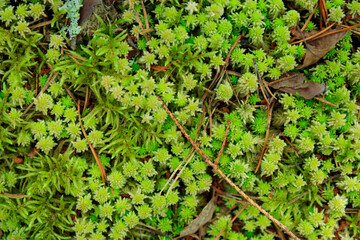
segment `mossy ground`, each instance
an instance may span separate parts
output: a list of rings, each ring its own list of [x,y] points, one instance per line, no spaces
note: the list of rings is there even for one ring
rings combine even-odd
[[[94,0],[85,4],[91,16],[82,27],[78,26],[82,1],[38,0],[0,1],[0,238],[5,239],[173,239],[187,231],[186,227],[202,213],[207,215],[202,227],[183,239],[289,239],[288,235],[228,184],[233,183],[265,210],[301,239],[353,239],[359,237],[360,227],[360,133],[359,116],[360,74],[359,23],[360,5],[359,1],[331,0],[218,0],[106,1],[93,7]],[[285,81],[290,76],[300,76],[320,87],[315,97],[276,88],[274,82]],[[345,30],[331,49],[311,48],[312,40],[305,37],[320,32],[319,46],[334,41],[327,29]],[[184,135],[185,131],[220,170],[213,171]],[[310,55],[309,50],[320,59],[304,67],[303,63]],[[304,37],[297,40],[292,38],[299,34]],[[166,108],[175,116],[175,123]]]

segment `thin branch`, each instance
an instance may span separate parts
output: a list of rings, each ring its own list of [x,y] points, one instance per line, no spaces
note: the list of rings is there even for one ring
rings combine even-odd
[[[332,24],[326,28],[313,35],[308,37],[309,38],[304,39],[291,43],[291,45],[297,44],[302,42],[304,41],[308,41],[313,39],[317,37],[325,37],[322,34],[326,32],[328,30],[333,26],[336,24],[334,23]],[[334,33],[333,31],[332,33]]]
[[[291,230],[271,215],[264,209],[253,200],[234,183],[230,178],[225,175],[225,173],[220,170],[215,163],[211,161],[209,157],[199,148],[176,119],[159,96],[157,96],[163,107],[169,115],[170,117],[175,123],[185,137],[192,145],[195,149],[198,152],[205,162],[209,164],[213,169],[218,174],[231,186],[246,200],[253,206],[256,208],[267,217],[274,223],[276,224],[288,234],[288,235],[297,240],[300,240],[295,234],[291,232]]]
[[[248,203],[246,204],[239,210],[237,214],[233,217],[228,225],[231,225],[238,217],[244,210],[248,205]],[[219,234],[218,234],[214,240],[216,240],[220,238],[223,233],[226,229],[226,228],[227,227],[223,228]]]
[[[241,104],[239,100],[238,96],[234,89],[229,77],[227,71],[225,71],[225,72],[228,82],[230,85],[232,89],[233,93],[234,94],[239,105],[240,107],[241,105]]]
[[[289,201],[289,205],[294,203],[298,200],[309,193],[307,192],[309,191],[305,191],[305,192],[298,196],[293,199],[294,200]]]
[[[80,105],[79,100],[77,104],[78,112],[78,117],[82,131],[88,143],[94,157],[96,161],[100,171],[103,182],[106,183],[107,178],[106,175],[104,168],[98,155],[96,151],[93,147],[89,140],[85,130],[82,123],[80,112]]]
[[[316,10],[318,6],[318,5],[317,3],[314,9],[306,21],[304,25],[301,29],[300,31],[303,32],[310,21]]]
[[[45,92],[48,87],[49,87],[51,82],[58,76],[58,73],[52,74],[54,73],[51,73],[47,81],[39,93],[36,97],[36,99],[43,93]],[[33,101],[24,112],[23,115],[24,116],[31,108],[34,104],[34,101]]]
[[[171,175],[169,179],[167,181],[163,188],[161,189],[160,193],[164,192],[163,191],[170,182],[175,176],[175,175],[184,162],[189,158],[192,153],[194,149],[193,147],[186,157],[178,166]],[[205,114],[205,106],[203,106],[203,109],[201,118],[200,122],[198,126],[197,133],[195,138],[195,142],[197,142],[197,137],[198,139],[199,134],[202,124]]]
[[[9,198],[16,199],[22,199],[28,197],[27,195],[21,194],[13,194],[4,192],[0,192],[0,195],[2,195]]]
[[[220,158],[224,149],[225,143],[226,145],[226,140],[228,135],[230,124],[231,123],[230,119],[228,119],[227,124],[227,125],[224,138],[222,143],[221,148],[217,157],[215,161],[215,165],[217,165],[219,160],[220,160]]]
[[[261,163],[262,160],[265,153],[266,146],[269,134],[271,122],[272,113],[274,106],[274,104],[273,104],[268,108],[267,119],[267,128],[265,138],[264,145],[261,154],[260,154],[258,163],[256,168],[255,173],[257,173],[260,167]]]
[[[147,12],[144,4],[142,0],[141,2],[142,8],[143,8],[143,12],[145,20],[146,29],[146,33],[149,33],[150,31],[150,29],[148,19]]]

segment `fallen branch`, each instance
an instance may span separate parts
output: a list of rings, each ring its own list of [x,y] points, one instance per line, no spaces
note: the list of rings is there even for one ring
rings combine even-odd
[[[206,163],[207,163],[214,169],[212,170],[219,174],[230,186],[231,186],[246,200],[253,206],[256,208],[267,217],[274,223],[276,224],[283,230],[291,237],[295,239],[300,240],[295,234],[291,232],[291,230],[271,215],[264,209],[253,200],[246,194],[229,178],[219,169],[215,163],[211,161],[209,157],[199,148],[176,119],[159,96],[157,96],[159,100],[162,104],[162,106],[166,111],[185,137],[192,145],[195,149],[200,155]]]
[[[265,138],[264,145],[261,154],[260,153],[258,164],[256,168],[255,172],[256,174],[261,165],[261,162],[265,153],[266,146],[269,134],[271,122],[272,113],[274,105],[274,104],[268,108],[267,119],[267,128]]]
[[[215,165],[217,165],[219,160],[220,160],[220,158],[224,149],[225,143],[226,145],[226,140],[228,135],[230,124],[231,123],[230,119],[228,119],[227,124],[227,125],[226,129],[225,134],[222,145],[221,144],[221,148],[217,157],[215,161]]]
[[[246,204],[239,210],[237,214],[233,217],[228,225],[231,225],[238,217],[244,210],[248,205],[248,203]],[[219,234],[218,234],[214,240],[216,240],[220,238],[223,233],[226,229],[226,227],[222,229]]]
[[[82,131],[88,143],[94,157],[96,161],[100,171],[103,182],[104,183],[106,183],[107,178],[106,175],[104,168],[98,155],[97,154],[97,153],[90,142],[87,135],[82,123],[80,112],[80,105],[79,100],[77,104],[78,112],[78,117]]]

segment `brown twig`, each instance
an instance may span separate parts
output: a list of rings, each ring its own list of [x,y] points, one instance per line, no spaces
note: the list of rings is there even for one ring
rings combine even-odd
[[[289,201],[289,205],[294,203],[301,198],[307,194],[308,194],[308,191],[305,191],[305,192],[298,196],[293,199],[294,200]]]
[[[220,160],[220,158],[224,149],[225,143],[226,145],[226,140],[228,135],[230,124],[231,123],[230,119],[228,119],[227,124],[227,125],[224,138],[222,143],[221,148],[217,157],[215,161],[215,165],[217,165],[219,160]]]
[[[192,148],[191,154],[192,153],[191,155],[186,162],[180,171],[177,175],[176,177],[170,186],[166,194],[166,198],[174,186],[177,181],[178,180],[185,169],[186,167],[192,159],[194,157],[195,153]],[[184,160],[185,162],[185,159]]]
[[[240,35],[232,46],[225,60],[224,67],[223,69],[225,70],[227,67],[229,63],[230,57],[232,52],[235,48],[238,43],[245,34],[244,33]]]
[[[146,229],[142,228],[142,230],[144,230],[156,233],[156,234],[164,236],[172,240],[174,239],[172,238],[168,235],[160,231],[160,230],[153,227],[149,225],[147,225],[141,222],[140,222],[137,224],[145,227],[149,229]]]
[[[232,51],[233,51],[240,40],[245,34],[244,33],[240,35],[232,46],[226,58],[224,63],[217,72],[214,78],[209,87],[210,90],[216,82],[220,79],[222,78],[223,74],[227,67],[228,67],[230,58]],[[203,96],[201,100],[201,102],[203,102],[207,95],[207,91]]]
[[[47,81],[39,93],[36,97],[36,99],[43,93],[44,93],[49,86],[52,81],[58,76],[58,73],[52,74],[54,73],[51,73]],[[34,101],[33,101],[24,112],[23,115],[25,115],[31,108],[34,104]]]
[[[262,159],[265,153],[266,146],[269,134],[271,122],[272,113],[274,106],[274,104],[272,104],[269,109],[268,107],[267,120],[267,126],[265,138],[264,145],[261,154],[260,154],[258,163],[256,168],[255,173],[257,173],[260,167]]]
[[[100,171],[103,183],[106,183],[107,177],[104,168],[98,155],[96,151],[93,147],[89,140],[85,130],[82,123],[80,112],[80,105],[79,100],[77,104],[78,112],[78,117],[82,131],[88,143],[92,153],[96,161]]]
[[[69,89],[65,83],[64,82],[63,86],[69,95],[72,99],[75,104],[76,105],[77,105],[77,101],[78,102],[74,95],[72,93]]]
[[[16,199],[22,199],[28,197],[27,195],[21,194],[13,194],[4,192],[0,192],[0,195],[2,195],[9,198]]]
[[[30,29],[35,28],[41,27],[51,24],[52,20],[48,20],[50,21],[47,21],[40,23],[37,24],[32,26],[29,26]]]
[[[282,136],[291,147],[297,152],[300,151],[294,146],[293,146],[289,139],[285,136]]]
[[[231,220],[228,225],[231,225],[238,217],[244,210],[248,205],[248,203],[244,205],[238,212]],[[223,233],[226,229],[226,226],[225,229],[224,227],[216,237],[214,240],[216,240],[220,238]]]
[[[83,115],[87,107],[89,100],[91,92],[89,92],[89,87],[87,87],[86,90],[85,101],[83,109]]]
[[[293,77],[294,76],[288,76],[283,78],[270,82],[266,82],[264,81],[267,86],[270,86],[276,83],[287,80]]]
[[[143,12],[145,20],[146,30],[145,29],[146,33],[146,34],[150,32],[150,29],[148,19],[147,12],[145,7],[143,1],[141,1],[142,9],[143,7]],[[150,37],[149,38],[150,40]]]
[[[187,133],[181,125],[176,119],[159,96],[157,96],[159,100],[162,104],[162,106],[169,115],[170,117],[175,123],[185,137],[192,145],[195,149],[198,152],[205,162],[209,164],[213,169],[218,174],[231,186],[246,200],[253,206],[256,208],[263,214],[276,224],[280,226],[289,236],[295,239],[300,240],[294,233],[293,234],[289,228],[288,228],[278,220],[271,215],[264,209],[253,200],[234,183],[230,178],[226,176],[226,174],[219,169],[215,163],[211,161],[209,157],[198,147],[192,139]]]
[[[177,167],[173,172],[170,177],[167,181],[163,188],[161,189],[160,193],[162,193],[166,187],[175,176],[175,175],[185,161],[189,158],[192,153],[194,149],[195,148],[192,148],[188,155],[185,158]],[[196,143],[200,132],[201,127],[205,114],[205,106],[203,106],[202,116],[201,117],[200,122],[198,126],[197,133],[195,139],[195,141]]]
[[[228,75],[227,71],[225,71],[226,77],[228,81],[228,82],[230,85],[232,89],[233,93],[234,94],[239,105],[240,107],[241,104],[239,100],[238,96],[235,91]]]
[[[136,11],[133,3],[132,0],[128,0],[130,7],[134,13],[134,15],[135,17],[138,22],[143,34],[145,34],[145,37],[147,41],[151,40],[149,39],[147,34],[145,33],[143,25],[139,16],[138,17],[138,13]]]
[[[325,37],[322,34],[326,32],[328,30],[333,26],[334,26],[335,23],[332,24],[326,28],[313,35],[308,37],[309,38],[302,39],[298,41],[291,43],[291,45],[297,44],[302,42],[304,41],[308,41],[316,38]],[[333,33],[336,31],[332,32]]]
[[[209,93],[214,94],[212,95],[216,95],[216,92],[213,91],[205,87],[202,87],[202,89]],[[236,107],[238,107],[238,105],[237,105],[233,102],[230,100],[229,99],[229,103]],[[197,87],[200,87],[198,84]]]
[[[322,97],[314,97],[315,99],[332,107],[337,108],[339,108],[337,106],[330,102],[326,100]]]
[[[261,75],[260,77],[257,67],[256,60],[254,57],[253,60],[255,68],[256,75],[258,80],[261,91],[268,105],[270,105],[270,103],[267,97],[267,93],[264,88],[263,83],[261,79]]]
[[[318,6],[318,5],[317,3],[314,9],[306,21],[304,25],[301,29],[300,31],[303,32],[310,21],[316,10]]]
[[[348,31],[352,30],[353,28],[360,27],[360,23],[352,26],[350,26],[348,27],[343,29],[337,30],[330,32],[322,34],[324,35],[314,37],[313,40],[315,40],[329,35],[336,34],[341,32]],[[328,27],[330,27],[334,25],[333,23],[331,26]]]
[[[220,217],[225,215],[227,213],[231,211],[240,205],[240,203],[238,203],[229,208],[226,208],[224,212],[221,213],[215,217],[210,220],[209,223],[212,223],[213,222]]]
[[[227,69],[227,73],[230,75],[237,76],[237,77],[241,77],[242,75],[241,74],[234,71],[228,70]]]

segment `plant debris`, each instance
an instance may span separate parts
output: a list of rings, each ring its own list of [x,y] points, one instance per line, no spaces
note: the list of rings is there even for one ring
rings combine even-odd
[[[283,92],[289,93],[293,95],[294,95],[298,94],[306,99],[311,99],[325,92],[326,88],[324,84],[319,83],[310,81],[306,82],[305,83],[306,78],[304,74],[302,73],[295,73],[291,72],[289,77],[288,77],[282,81],[277,82],[272,84],[271,83],[267,84],[269,85],[273,88]]]
[[[199,216],[195,219],[189,223],[189,225],[180,232],[180,234],[179,238],[182,237],[196,233],[200,228],[211,220],[213,215],[215,211],[215,209],[214,196],[203,209]]]
[[[297,67],[298,69],[303,68],[316,63],[330,51],[334,48],[337,43],[347,34],[347,31],[338,32],[339,28],[334,29],[330,29],[318,36],[313,38],[310,40],[306,41],[306,38],[310,38],[315,35],[319,33],[319,31],[314,30],[309,33],[299,31],[295,30],[292,31],[293,35],[298,39],[303,39],[306,47],[306,54],[304,59],[303,64]],[[333,32],[337,32],[333,34],[328,34]]]

